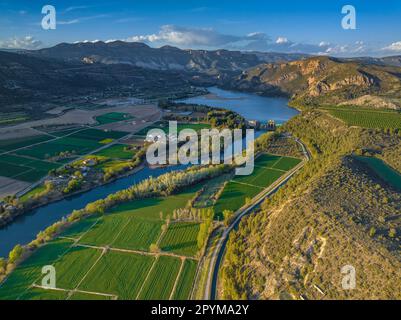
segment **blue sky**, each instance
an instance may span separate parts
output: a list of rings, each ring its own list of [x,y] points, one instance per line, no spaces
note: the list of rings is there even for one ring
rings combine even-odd
[[[328,54],[341,56],[401,54],[401,0],[373,1],[369,0],[331,1],[311,1],[225,0],[180,0],[146,1],[138,0],[90,1],[30,0],[0,1],[0,48],[37,48],[49,46],[62,42],[91,41],[99,40],[106,41],[113,40],[142,41],[152,46],[157,47],[167,44],[185,48],[201,48],[208,49],[225,48],[229,49]],[[41,10],[45,4],[51,4],[57,9],[57,30],[42,30],[40,23],[43,17]],[[357,30],[344,30],[341,26],[342,15],[341,8],[348,3],[356,8]]]

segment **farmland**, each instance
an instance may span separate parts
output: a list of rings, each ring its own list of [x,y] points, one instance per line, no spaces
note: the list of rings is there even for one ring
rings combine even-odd
[[[0,299],[171,299],[187,299],[191,290],[197,264],[197,236],[199,229],[199,223],[194,223],[175,221],[170,222],[165,232],[161,231],[175,208],[183,208],[202,186],[197,186],[178,194],[165,198],[153,198],[128,202],[117,206],[102,215],[92,216],[75,223],[61,233],[59,237],[40,248],[20,265],[0,287]],[[56,289],[41,288],[41,268],[45,265],[53,265],[56,270]],[[156,252],[150,251],[150,245],[159,243],[160,250]]]
[[[135,151],[130,150],[126,150],[127,146],[122,144],[116,144],[107,148],[95,153],[95,155],[111,158],[118,159],[131,159],[135,153]]]
[[[136,135],[141,136],[146,136],[147,132],[152,129],[161,129],[167,134],[169,133],[169,129],[168,122],[162,121],[161,121],[154,123],[154,124],[143,129],[136,133]],[[202,123],[178,123],[177,126],[177,133],[184,129],[192,129],[196,131],[198,131],[202,129],[208,129],[211,127],[210,124]]]
[[[222,219],[222,214],[224,210],[236,211],[245,204],[246,199],[251,199],[261,192],[265,188],[272,184],[289,170],[297,165],[301,160],[296,158],[284,157],[268,154],[263,154],[256,159],[253,173],[248,176],[236,176],[226,184],[223,191],[214,206],[215,214],[217,219]]]
[[[74,128],[72,129],[62,130],[48,133],[48,134],[0,141],[0,176],[12,179],[15,183],[19,181],[29,183],[35,182],[46,176],[49,171],[59,168],[76,157],[84,155],[126,135],[126,132],[111,131],[107,131],[90,128]],[[104,150],[123,159],[130,159],[133,152],[129,151],[125,151],[123,145],[116,145],[115,149]]]
[[[323,108],[326,110],[333,116],[342,120],[348,125],[353,126],[357,126],[365,128],[386,129],[401,129],[401,113],[396,111],[386,110],[359,109],[357,108],[341,108]]]
[[[134,118],[130,115],[126,113],[116,112],[111,112],[95,117],[96,120],[100,125],[105,124],[117,122],[130,119]]]

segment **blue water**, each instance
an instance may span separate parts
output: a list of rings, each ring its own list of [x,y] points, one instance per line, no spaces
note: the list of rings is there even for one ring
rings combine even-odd
[[[257,120],[263,122],[270,120],[274,120],[280,124],[287,121],[291,118],[298,114],[298,111],[288,106],[288,99],[276,97],[275,98],[258,96],[253,94],[223,90],[216,87],[207,88],[211,94],[179,100],[180,102],[209,105],[209,106],[226,108],[234,111],[238,113],[248,120]]]
[[[64,199],[39,208],[17,218],[9,225],[0,229],[0,257],[8,255],[9,251],[17,244],[26,244],[33,240],[39,232],[45,229],[50,225],[69,215],[75,209],[80,209],[85,207],[89,203],[107,197],[108,195],[127,188],[151,176],[156,177],[170,171],[184,169],[183,165],[176,166],[150,169],[146,168],[130,176],[122,178],[110,183],[93,189],[87,192]]]
[[[83,208],[89,203],[108,196],[108,195],[127,188],[151,176],[156,177],[170,171],[184,169],[186,166],[179,165],[174,167],[152,169],[146,168],[130,176],[123,178],[117,180],[104,186],[100,186],[89,191],[39,208],[19,217],[9,225],[0,229],[0,256],[6,256],[13,247],[17,244],[26,244],[33,240],[39,232],[45,229],[50,225],[67,216],[74,210]],[[219,89],[214,87],[208,89],[214,97],[206,96],[197,97],[181,100],[190,103],[195,103],[204,104],[217,107],[223,107],[237,112],[247,119],[258,120],[260,121],[275,120],[279,123],[286,121],[298,113],[297,111],[287,106],[287,100],[282,98],[272,98],[262,97],[252,94],[233,92]],[[255,132],[255,138],[261,134],[261,132]]]

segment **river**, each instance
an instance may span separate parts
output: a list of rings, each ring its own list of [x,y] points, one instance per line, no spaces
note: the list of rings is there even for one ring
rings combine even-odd
[[[81,194],[75,195],[39,208],[17,218],[9,225],[0,229],[0,257],[5,257],[16,244],[26,244],[33,240],[39,232],[55,222],[67,216],[74,210],[83,208],[89,203],[106,197],[110,194],[122,190],[151,176],[156,177],[169,171],[183,169],[184,165],[172,166],[174,167],[152,169],[146,168],[134,174],[117,180],[111,183],[97,187]],[[288,101],[283,98],[274,98],[262,97],[252,94],[234,92],[220,89],[214,87],[209,89],[210,94],[203,96],[180,100],[184,102],[202,104],[230,109],[240,114],[246,119],[263,121],[274,120],[278,123],[283,123],[298,113],[287,105]]]

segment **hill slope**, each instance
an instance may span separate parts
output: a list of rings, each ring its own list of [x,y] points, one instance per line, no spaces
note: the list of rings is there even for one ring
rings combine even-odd
[[[394,167],[400,169],[399,153],[394,159],[393,150],[401,145],[401,137],[357,128],[348,128],[340,122],[317,110],[308,110],[288,122],[284,127],[305,142],[313,154],[313,159],[279,191],[271,199],[264,202],[261,212],[249,216],[232,236],[227,246],[227,253],[222,272],[222,286],[220,293],[223,298],[282,299],[401,299],[401,282],[393,280],[401,278],[400,232],[401,228],[400,209],[401,193],[382,180],[373,172],[350,155],[353,150],[361,147],[372,148],[381,153],[381,157]],[[343,290],[341,269],[348,264],[356,269],[356,287],[352,290]]]
[[[286,95],[303,104],[336,104],[363,96],[368,95],[376,96],[385,99],[401,99],[401,68],[360,63],[353,61],[348,62],[328,57],[314,57],[308,59],[279,64],[263,64],[247,70],[227,85],[236,89],[260,92],[267,95],[271,94]]]

